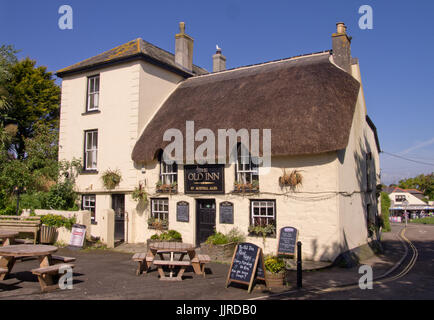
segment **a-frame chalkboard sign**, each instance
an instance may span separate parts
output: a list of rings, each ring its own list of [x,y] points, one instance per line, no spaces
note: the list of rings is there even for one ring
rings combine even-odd
[[[295,258],[296,254],[296,250],[298,237],[298,231],[296,228],[292,227],[284,227],[280,229],[277,254],[280,255],[291,256]]]
[[[262,249],[251,243],[239,243],[234,252],[226,283],[226,288],[232,282],[248,285],[248,292],[251,292],[255,279],[264,280],[265,282],[264,263],[264,259]]]

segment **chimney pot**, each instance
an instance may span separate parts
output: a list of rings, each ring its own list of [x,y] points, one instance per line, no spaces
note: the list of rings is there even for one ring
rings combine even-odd
[[[194,39],[185,33],[185,23],[180,21],[179,25],[180,33],[175,35],[175,62],[183,68],[191,72],[193,68],[193,47]]]
[[[216,48],[216,54],[215,54],[212,56],[213,60],[213,72],[217,72],[226,70],[226,57],[222,54],[222,50],[217,45]]]
[[[346,27],[343,22],[339,22],[336,24],[337,28],[337,32],[332,35],[332,45],[333,59],[334,63],[346,71],[346,72],[351,73],[351,37],[348,36],[346,32]]]

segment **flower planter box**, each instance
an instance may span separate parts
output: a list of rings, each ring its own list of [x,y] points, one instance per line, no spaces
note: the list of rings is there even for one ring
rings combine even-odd
[[[182,242],[182,238],[181,240],[177,239],[167,240],[161,240],[147,239],[147,246],[149,247],[150,244],[157,242]]]
[[[224,261],[232,258],[237,243],[234,242],[232,243],[216,245],[212,245],[204,243],[201,244],[200,249],[202,254],[205,254],[209,255],[212,260],[217,261]]]
[[[270,288],[281,288],[284,286],[284,282],[286,274],[286,272],[285,270],[281,271],[278,273],[272,273],[266,270],[265,273],[267,274],[265,274],[267,286]]]
[[[176,194],[177,192],[177,186],[163,185],[159,186],[156,186],[156,191],[157,193],[161,193]]]
[[[57,228],[55,227],[42,225],[40,229],[40,243],[48,244],[52,244],[54,243],[57,230]]]

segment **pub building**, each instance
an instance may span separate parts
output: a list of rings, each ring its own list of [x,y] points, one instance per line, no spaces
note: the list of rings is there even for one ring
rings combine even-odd
[[[343,23],[338,23],[336,32],[332,34],[332,50],[230,69],[226,70],[226,59],[219,48],[213,56],[213,73],[193,64],[193,38],[186,34],[184,23],[180,23],[180,31],[175,37],[175,55],[163,50],[139,38],[89,59],[58,71],[57,75],[62,78],[62,98],[59,159],[83,158],[83,170],[77,178],[77,190],[82,198],[82,209],[92,212],[91,233],[105,241],[112,238],[130,243],[144,243],[157,232],[154,221],[160,221],[163,229],[172,229],[181,233],[183,241],[200,246],[215,230],[224,233],[236,228],[246,235],[246,240],[263,248],[265,253],[276,253],[279,229],[286,226],[298,228],[298,238],[303,244],[303,259],[331,262],[339,255],[365,245],[372,240],[371,227],[377,223],[379,203],[375,193],[379,178],[379,143],[375,126],[367,114],[358,59],[351,57],[351,40]],[[248,142],[238,138],[231,151],[227,143],[225,158],[219,158],[219,130],[245,129],[253,142],[255,128],[259,133],[259,156],[265,156],[266,142],[264,131],[271,130],[270,167],[262,173]],[[164,161],[163,152],[173,140],[163,138],[168,129],[176,129],[182,139],[182,155],[177,162]],[[214,155],[215,163],[199,164],[199,159],[192,157],[204,142],[201,131],[214,134],[215,141],[207,151]],[[122,175],[121,181],[114,189],[107,189],[100,178],[109,169],[117,169]],[[276,231],[263,239],[261,235],[251,232],[254,226],[268,226]],[[133,201],[132,194],[137,188],[147,193],[147,203]],[[114,210],[114,228],[106,222]],[[193,135],[186,129],[190,123],[194,125]],[[193,147],[188,147],[188,141],[193,141]],[[236,156],[229,162],[231,152]]]

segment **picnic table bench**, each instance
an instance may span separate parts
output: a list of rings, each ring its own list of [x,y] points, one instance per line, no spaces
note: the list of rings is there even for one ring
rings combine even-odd
[[[40,228],[41,220],[40,216],[0,216],[0,230],[5,231],[16,231],[20,233],[34,233],[34,239],[33,243],[36,244],[37,236]]]
[[[151,266],[153,265],[157,266],[160,276],[160,280],[182,280],[182,275],[187,267],[192,266],[196,274],[203,274],[205,277],[205,264],[211,261],[210,257],[207,255],[199,255],[196,253],[194,245],[185,243],[173,242],[158,242],[150,245],[147,253],[135,253],[132,259],[138,263],[138,267],[136,273],[138,275],[142,274],[142,272],[147,273]],[[170,277],[166,279],[163,268],[165,266],[170,268]],[[178,266],[181,269],[176,277],[172,279],[173,272]],[[174,257],[175,254],[180,254],[179,260],[175,262]],[[170,254],[170,259],[168,260],[164,259],[164,254]],[[190,257],[189,261],[183,261],[186,254]],[[156,255],[160,256],[160,260],[155,259]]]
[[[42,292],[50,291],[58,287],[56,279],[61,268],[74,268],[73,264],[60,263],[52,265],[53,261],[72,261],[76,258],[57,256],[52,256],[58,249],[58,247],[46,245],[28,245],[24,244],[22,245],[12,245],[0,247],[0,280],[3,280],[11,271],[15,263],[17,258],[28,257],[37,257],[39,261],[39,268],[33,269],[30,271],[34,274],[38,276],[38,279]]]
[[[31,272],[36,275],[37,275],[39,283],[41,287],[41,292],[47,292],[52,291],[59,288],[58,279],[57,279],[60,275],[60,270],[62,269],[64,270],[70,268],[72,269],[76,266],[72,264],[57,264],[45,267],[41,267],[36,269],[32,269]]]

